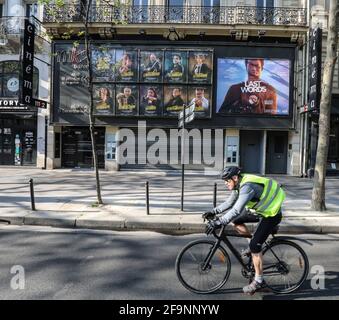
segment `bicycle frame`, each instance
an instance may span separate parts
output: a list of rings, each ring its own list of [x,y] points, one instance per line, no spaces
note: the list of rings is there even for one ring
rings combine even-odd
[[[220,232],[218,236],[214,231],[213,234],[217,240],[208,255],[202,267],[202,270],[206,270],[208,266],[218,247],[220,246],[221,242],[225,243],[225,244],[233,254],[238,261],[241,265],[246,271],[250,272],[249,265],[244,263],[240,253],[232,244],[228,239],[227,235],[224,232],[226,226],[222,226],[222,227]]]
[[[226,226],[222,226],[222,227],[220,231],[217,235],[214,231],[213,234],[216,239],[216,241],[203,264],[202,269],[203,270],[205,271],[208,266],[218,247],[220,246],[221,242],[225,243],[225,244],[235,257],[243,268],[248,272],[252,272],[250,268],[251,264],[249,263],[245,263],[242,258],[241,254],[233,245],[230,241],[227,236],[224,232]],[[284,268],[282,269],[286,269],[283,265],[280,260],[269,245],[269,244],[266,240],[264,243],[265,247],[263,249],[267,246],[277,260],[277,262]],[[268,269],[272,266],[267,266],[267,267],[263,269]],[[275,237],[274,236],[273,234],[273,239],[279,239]],[[243,236],[238,236],[241,237]],[[278,237],[281,238],[283,237]]]

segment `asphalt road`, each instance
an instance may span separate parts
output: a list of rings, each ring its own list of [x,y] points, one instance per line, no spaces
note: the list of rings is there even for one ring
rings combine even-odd
[[[171,236],[148,232],[118,232],[64,229],[57,229],[46,227],[10,226],[0,225],[0,299],[131,299],[191,300],[270,299],[339,299],[339,235],[304,235],[298,237],[308,240],[312,245],[301,243],[309,257],[311,273],[304,286],[296,293],[285,296],[276,296],[269,293],[260,293],[251,297],[242,295],[241,288],[248,283],[240,274],[240,266],[236,263],[232,263],[232,271],[229,281],[218,293],[207,295],[197,295],[186,290],[177,279],[174,268],[176,256],[181,248],[189,241],[207,236],[203,235]],[[325,289],[316,290],[311,288],[312,279],[318,271],[316,264],[325,269]],[[240,247],[245,247],[246,239],[235,239],[234,243]],[[24,272],[24,278],[19,278]]]

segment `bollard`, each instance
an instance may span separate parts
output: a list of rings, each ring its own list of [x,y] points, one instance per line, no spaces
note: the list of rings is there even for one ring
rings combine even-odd
[[[147,180],[145,184],[146,190],[146,214],[149,215],[149,183]]]
[[[31,179],[29,180],[30,188],[31,204],[31,210],[35,211],[36,210],[35,207],[35,203],[34,190],[33,179]]]
[[[213,208],[215,208],[217,204],[217,184],[215,181],[214,185],[214,189],[213,200]]]

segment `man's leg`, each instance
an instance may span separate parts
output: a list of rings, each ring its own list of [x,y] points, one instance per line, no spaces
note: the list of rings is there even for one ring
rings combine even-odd
[[[234,228],[237,232],[245,237],[250,237],[252,236],[250,232],[245,224],[234,224],[233,222],[233,226]]]
[[[250,243],[250,249],[252,254],[252,258],[255,271],[255,278],[253,282],[249,285],[243,288],[244,292],[247,293],[252,294],[259,289],[265,286],[263,275],[263,258],[261,250],[262,249],[262,245],[266,240],[276,225],[278,225],[281,221],[281,213],[279,213],[275,216],[270,218],[262,218],[256,230]]]
[[[253,236],[245,224],[246,223],[255,223],[259,221],[259,217],[250,213],[245,209],[244,210],[240,216],[236,219],[233,222],[233,226],[234,228],[237,232],[245,237],[247,237],[249,238]]]
[[[263,257],[261,252],[259,253],[252,253],[252,259],[255,271],[255,276],[257,279],[258,281],[258,278],[260,283],[262,281],[263,273]]]

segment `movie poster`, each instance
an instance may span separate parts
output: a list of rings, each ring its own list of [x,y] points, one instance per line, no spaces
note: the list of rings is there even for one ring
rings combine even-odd
[[[162,87],[158,85],[143,85],[141,86],[140,87],[140,115],[151,116],[160,116],[162,113],[162,103],[163,99],[162,94]]]
[[[161,51],[141,51],[140,58],[140,81],[145,82],[161,82],[162,80],[162,76],[163,56],[163,52]]]
[[[71,44],[57,44],[55,47],[55,66],[56,70],[59,70],[59,77],[53,85],[58,86],[60,101],[59,99],[58,114],[83,114],[89,111],[89,102],[90,98],[87,86],[88,82],[88,65],[85,47],[81,44],[78,46],[74,46]]]
[[[165,65],[164,82],[171,83],[186,83],[187,77],[186,78],[187,72],[187,52],[185,51],[166,51],[165,54]]]
[[[136,82],[138,78],[138,60],[137,51],[135,50],[124,50],[118,49],[117,51],[116,49],[116,54],[115,73],[116,81],[123,82]]]
[[[276,115],[285,116],[289,114],[290,82],[290,74],[291,64],[290,60],[284,59],[244,58],[219,58],[217,62],[217,98],[216,111],[223,114],[247,114],[270,115]]]
[[[92,52],[91,50],[92,59],[93,81],[114,81],[115,65],[115,49],[108,45],[96,45],[92,47]]]
[[[94,102],[94,114],[99,115],[113,115],[114,113],[114,92],[113,85],[105,84],[95,84],[94,86],[93,84]]]
[[[187,91],[186,86],[182,86],[178,85],[179,86],[164,86],[164,111],[165,115],[169,115],[178,116],[178,113],[183,110],[183,106],[186,105],[187,99]]]
[[[188,106],[193,105],[195,106],[194,111],[196,117],[200,117],[201,118],[210,116],[211,100],[211,91],[210,87],[198,86],[192,86],[188,88]]]
[[[135,85],[117,85],[116,88],[116,114],[119,115],[137,115],[138,111],[138,87]]]
[[[212,59],[212,51],[189,51],[189,83],[206,84],[210,84],[212,81],[212,70],[213,66]]]

